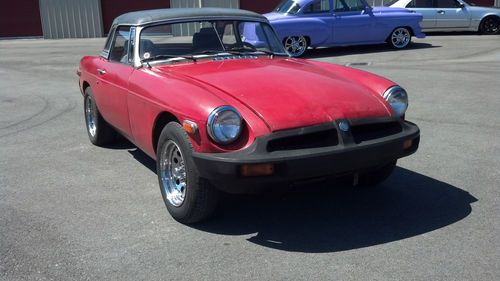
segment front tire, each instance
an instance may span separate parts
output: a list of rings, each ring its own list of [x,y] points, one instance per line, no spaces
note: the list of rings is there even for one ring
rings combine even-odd
[[[84,102],[84,106],[85,120],[87,132],[91,143],[98,146],[102,146],[113,142],[116,138],[117,133],[103,118],[100,113],[98,109],[92,92],[89,86],[85,89]]]
[[[157,151],[157,172],[161,193],[165,204],[168,211],[175,220],[187,224],[199,222],[209,217],[215,209],[218,199],[218,191],[206,180],[200,177],[192,158],[193,148],[186,132],[182,129],[181,125],[175,122],[171,122],[166,125],[162,131],[158,142]]]
[[[285,38],[283,42],[284,46],[285,49],[290,56],[295,57],[301,57],[306,52],[308,47],[308,43],[307,39],[303,36],[290,36]]]
[[[393,48],[398,49],[403,49],[407,47],[411,42],[412,33],[411,32],[408,28],[404,27],[398,27],[391,33],[388,39],[388,42]]]
[[[494,16],[490,16],[483,19],[480,24],[479,31],[481,34],[486,35],[492,35],[499,34],[500,32],[500,18]]]

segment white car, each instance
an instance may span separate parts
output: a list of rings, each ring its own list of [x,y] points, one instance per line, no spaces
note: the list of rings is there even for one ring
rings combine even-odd
[[[500,33],[500,8],[474,6],[462,0],[395,0],[385,4],[386,6],[404,8],[423,14],[423,20],[420,24],[424,32],[435,31],[477,31],[483,34],[496,34]]]

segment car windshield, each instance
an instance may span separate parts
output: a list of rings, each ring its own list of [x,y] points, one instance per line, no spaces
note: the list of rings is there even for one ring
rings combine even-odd
[[[271,27],[267,23],[247,21],[231,21],[202,21],[156,25],[144,28],[140,34],[139,53],[141,61],[191,59],[191,60],[202,57],[232,54],[255,55],[287,55]]]
[[[279,4],[274,11],[278,13],[291,14],[295,14],[300,10],[301,6],[296,2],[292,0],[285,0]]]

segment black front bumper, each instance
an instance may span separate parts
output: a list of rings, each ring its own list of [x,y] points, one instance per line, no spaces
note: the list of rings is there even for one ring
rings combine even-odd
[[[351,120],[339,120],[335,122],[314,126],[277,132],[272,134],[257,138],[251,146],[241,151],[225,153],[193,153],[194,161],[201,176],[207,179],[220,189],[232,193],[248,193],[280,183],[294,183],[306,180],[330,176],[338,176],[372,170],[387,164],[397,159],[410,155],[418,149],[420,134],[419,128],[413,123],[392,118],[379,118],[375,119]],[[328,143],[316,140],[313,145],[301,144],[295,141],[291,147],[271,148],[270,144],[275,143],[275,140],[281,140],[298,136],[311,136],[321,138],[331,137],[322,132],[334,132],[337,138]],[[245,164],[274,164],[274,174],[269,176],[245,177],[240,174],[240,167]],[[344,131],[339,128],[340,121],[349,122],[350,130]],[[404,142],[412,139],[411,146],[404,148]],[[314,138],[304,138],[305,142],[311,142]]]

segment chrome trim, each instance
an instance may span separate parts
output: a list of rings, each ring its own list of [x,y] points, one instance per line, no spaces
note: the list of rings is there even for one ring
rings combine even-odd
[[[399,91],[403,91],[407,94],[405,89],[398,85],[396,85],[389,88],[384,92],[383,96],[386,101],[387,101],[388,97],[394,93],[395,92]]]
[[[212,111],[208,117],[207,128],[207,132],[211,139],[215,141],[216,143],[224,145],[233,142],[238,139],[240,135],[242,130],[241,125],[242,127],[242,119],[240,114],[234,107],[230,106],[220,106]],[[227,142],[223,142],[219,140],[216,138],[212,128],[214,120],[219,114],[224,111],[231,111],[235,113],[239,118],[240,122],[240,129],[236,137],[232,140]]]
[[[403,116],[406,112],[409,106],[409,101],[408,94],[405,89],[398,85],[396,85],[389,88],[383,93],[383,97],[385,100],[393,109],[394,110],[393,106],[388,102],[389,97],[395,93],[401,91],[405,93],[406,97],[406,107],[404,112],[400,115],[398,114],[399,116]]]

